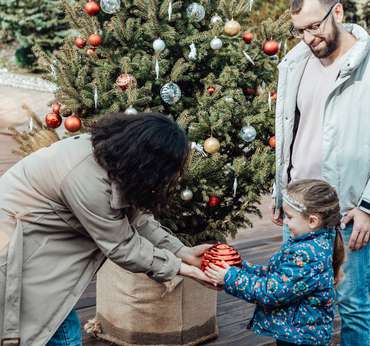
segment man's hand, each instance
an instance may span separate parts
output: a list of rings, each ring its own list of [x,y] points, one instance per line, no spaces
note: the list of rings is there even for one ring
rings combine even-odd
[[[354,208],[347,213],[343,219],[342,223],[346,224],[353,220],[353,228],[351,236],[349,242],[349,248],[352,250],[358,250],[365,246],[365,245],[369,243],[370,237],[370,215],[357,208]]]
[[[211,247],[214,245],[208,244],[203,244],[197,246],[191,247],[187,247],[185,246],[179,250],[176,254],[176,256],[182,259],[182,261],[188,264],[201,268],[201,264],[202,258],[203,253]]]
[[[281,208],[279,208],[278,213],[276,216],[275,213],[276,203],[275,198],[272,198],[271,209],[271,219],[273,223],[279,226],[283,226],[283,209]]]

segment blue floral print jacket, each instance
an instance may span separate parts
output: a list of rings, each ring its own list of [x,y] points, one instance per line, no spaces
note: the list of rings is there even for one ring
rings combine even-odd
[[[246,261],[243,262],[242,268],[230,267],[225,277],[225,291],[234,296],[256,304],[256,309],[250,325],[255,332],[260,335],[270,336],[283,341],[299,344],[318,345],[328,345],[331,339],[335,310],[334,301],[335,297],[334,284],[334,276],[332,266],[332,259],[335,231],[323,228],[318,231],[310,232],[288,240],[275,255],[271,257],[267,266],[259,265],[253,265]]]

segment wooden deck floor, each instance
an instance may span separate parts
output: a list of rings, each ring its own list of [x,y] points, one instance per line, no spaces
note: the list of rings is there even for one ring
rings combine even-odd
[[[271,338],[257,336],[252,332],[245,329],[254,311],[254,305],[246,303],[231,296],[221,291],[218,294],[217,317],[219,329],[219,337],[215,340],[203,344],[211,346],[259,346],[276,345]],[[232,243],[240,252],[243,258],[247,258],[254,263],[266,263],[271,254],[278,250],[281,242],[281,238],[277,232],[267,232],[259,237],[249,238],[237,241]],[[92,282],[82,297],[77,305],[77,310],[80,316],[82,327],[87,320],[95,317],[95,282]],[[91,346],[103,346],[112,344],[90,337],[84,333],[84,345]],[[333,341],[333,345],[338,344],[339,334],[339,322],[337,317],[335,324],[335,328],[336,332]]]

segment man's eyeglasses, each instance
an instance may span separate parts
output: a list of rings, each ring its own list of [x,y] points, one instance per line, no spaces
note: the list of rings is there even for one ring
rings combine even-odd
[[[323,33],[323,29],[324,25],[323,25],[329,16],[333,9],[339,2],[338,0],[329,10],[325,16],[322,20],[308,27],[304,28],[297,28],[293,27],[289,30],[294,37],[302,39],[304,37],[304,33],[305,31],[315,36],[315,35],[319,35]]]

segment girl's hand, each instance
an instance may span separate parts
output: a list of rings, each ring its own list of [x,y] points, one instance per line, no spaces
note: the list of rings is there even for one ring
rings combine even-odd
[[[212,263],[211,262],[207,268],[206,267],[205,273],[215,285],[223,285],[224,283],[224,279],[227,272],[230,267],[226,262],[222,262],[222,264],[224,268],[222,268]]]

